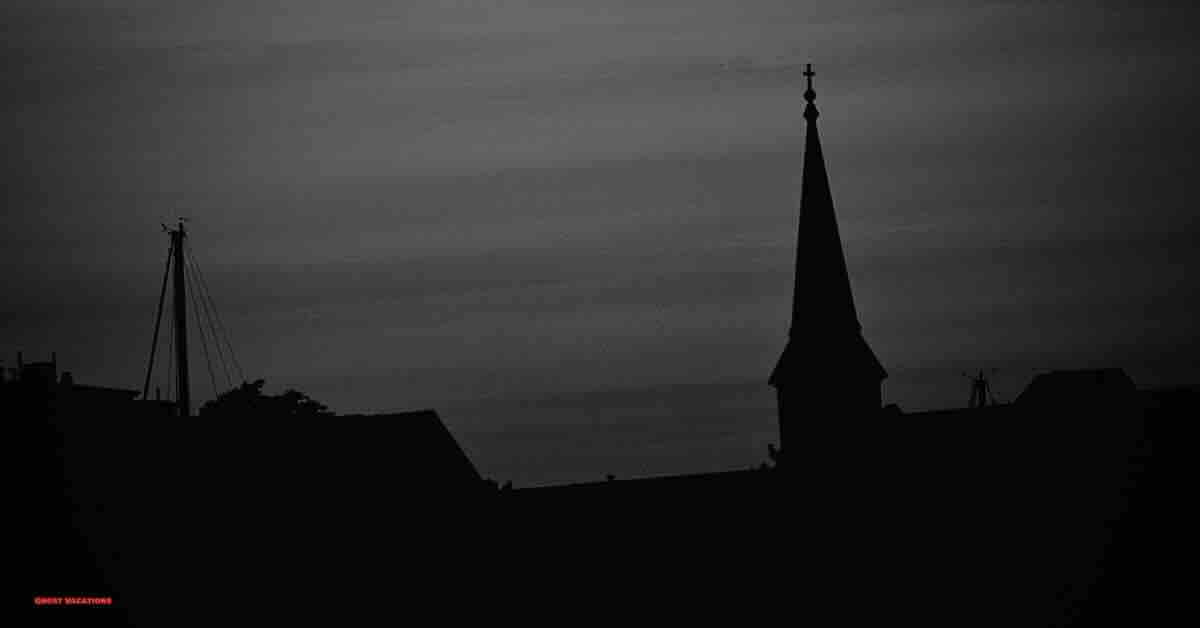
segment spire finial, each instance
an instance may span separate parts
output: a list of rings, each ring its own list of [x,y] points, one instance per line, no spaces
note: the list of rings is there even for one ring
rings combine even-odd
[[[804,117],[811,122],[815,122],[818,115],[814,102],[816,94],[813,88],[812,79],[815,74],[812,69],[812,63],[806,64],[806,69],[803,74],[807,79],[807,88],[803,95],[807,103],[804,113]]]
[[[812,69],[812,64],[806,64],[806,69],[803,74],[807,79],[807,89],[804,94],[804,97],[808,103],[812,103],[815,99],[815,93],[813,86],[812,79],[815,74]]]

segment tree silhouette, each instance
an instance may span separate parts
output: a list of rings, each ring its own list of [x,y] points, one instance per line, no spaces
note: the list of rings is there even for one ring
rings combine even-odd
[[[221,394],[215,399],[207,402],[200,408],[199,415],[208,417],[231,416],[247,417],[280,418],[326,417],[335,415],[325,405],[312,399],[305,394],[290,388],[279,395],[272,396],[263,394],[264,379],[259,379],[252,382],[245,382],[238,387]]]

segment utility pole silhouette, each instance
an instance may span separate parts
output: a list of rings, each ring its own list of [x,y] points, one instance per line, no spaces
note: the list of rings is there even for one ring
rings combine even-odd
[[[174,291],[175,343],[177,350],[178,404],[180,417],[189,417],[191,408],[188,366],[186,312],[187,302],[186,298],[184,256],[183,248],[185,235],[184,220],[180,218],[176,229],[168,230],[171,240],[174,270]]]

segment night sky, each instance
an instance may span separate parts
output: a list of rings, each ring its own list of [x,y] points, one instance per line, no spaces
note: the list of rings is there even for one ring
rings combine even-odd
[[[1200,72],[1195,13],[1131,3],[1077,2],[629,2],[105,1],[6,2],[0,13],[3,36],[5,170],[0,365],[57,356],[79,383],[141,388],[167,240],[159,225],[186,215],[192,245],[248,376],[266,378],[268,393],[296,387],[340,412],[436,408],[485,476],[522,485],[748,467],[766,460],[766,443],[777,442],[773,392],[765,381],[787,337],[803,143],[803,63],[813,63],[823,145],[864,335],[890,372],[883,398],[910,410],[962,406],[970,395],[963,369],[996,368],[995,392],[1010,401],[1035,373],[1055,368],[1123,366],[1140,386],[1200,382],[1200,348],[1195,151],[1200,135],[1193,84]],[[200,403],[214,395],[201,362],[193,361],[193,395]]]

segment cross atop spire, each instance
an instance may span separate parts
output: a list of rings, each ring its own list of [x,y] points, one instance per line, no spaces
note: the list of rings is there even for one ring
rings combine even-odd
[[[807,80],[807,88],[803,95],[807,103],[804,113],[805,120],[814,121],[818,115],[814,102],[816,94],[813,88],[812,78],[815,74],[812,69],[812,63],[806,64],[806,69],[803,74]]]

